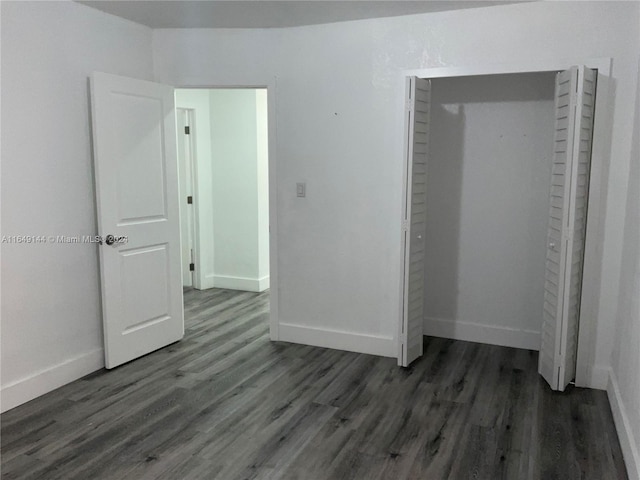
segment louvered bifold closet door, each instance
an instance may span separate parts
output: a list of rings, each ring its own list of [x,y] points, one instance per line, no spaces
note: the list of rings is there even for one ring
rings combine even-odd
[[[423,327],[424,273],[426,218],[426,185],[430,106],[430,84],[429,80],[410,77],[407,86],[407,133],[408,137],[406,195],[403,227],[405,238],[403,321],[401,333],[401,365],[406,366],[423,354]]]
[[[556,81],[555,126],[550,211],[548,231],[548,243],[545,274],[545,290],[543,314],[542,340],[539,361],[539,372],[554,390],[563,390],[575,378],[583,265],[587,212],[589,175],[593,129],[597,71],[580,66],[558,73]]]

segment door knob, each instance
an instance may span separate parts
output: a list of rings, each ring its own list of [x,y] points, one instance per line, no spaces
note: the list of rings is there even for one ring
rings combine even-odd
[[[417,234],[417,239],[422,239],[422,235],[420,233],[418,236]]]
[[[105,239],[105,243],[108,245],[113,245],[115,242],[115,237],[112,235],[107,235]]]
[[[551,242],[549,243],[549,247],[551,250],[555,250],[556,244],[555,242]]]

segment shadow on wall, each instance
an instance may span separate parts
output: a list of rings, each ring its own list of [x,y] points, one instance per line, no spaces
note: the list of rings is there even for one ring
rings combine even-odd
[[[465,118],[464,105],[444,105],[433,89],[430,137],[430,151],[427,173],[427,217],[425,271],[425,302],[424,311],[426,317],[453,319],[457,318],[458,274],[461,204],[462,197],[464,148],[463,135],[465,127]],[[432,154],[447,149],[448,156]]]

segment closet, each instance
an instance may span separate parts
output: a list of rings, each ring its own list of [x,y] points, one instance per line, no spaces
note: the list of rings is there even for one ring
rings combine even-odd
[[[402,299],[398,364],[406,366],[422,355],[423,334],[539,350],[539,372],[553,389],[562,390],[575,378],[591,152],[597,72],[581,65],[563,71],[448,78],[407,78],[405,124],[405,166],[402,234],[403,256],[401,285]]]

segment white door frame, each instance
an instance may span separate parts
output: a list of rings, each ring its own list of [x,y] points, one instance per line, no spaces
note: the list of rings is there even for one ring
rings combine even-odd
[[[254,83],[220,83],[196,84],[186,84],[174,85],[174,89],[267,89],[268,139],[269,198],[269,265],[270,287],[269,291],[270,299],[270,311],[269,315],[270,335],[271,340],[276,342],[279,338],[278,295],[278,251],[277,204],[278,196],[276,166],[276,77],[263,78]],[[194,196],[194,201],[197,206],[197,200]],[[198,195],[196,190],[193,195]]]
[[[610,145],[610,129],[611,81],[612,57],[575,59],[527,61],[507,64],[484,64],[456,67],[444,67],[408,70],[403,71],[398,81],[398,98],[404,99],[406,78],[412,76],[431,79],[437,78],[562,71],[576,65],[581,65],[598,70],[598,78],[589,187],[588,212],[584,262],[578,345],[576,376],[575,382],[577,386],[592,386],[594,372],[592,372],[599,299],[602,254],[598,248],[599,241],[602,237],[600,213],[606,200],[606,181],[608,172]],[[404,152],[406,140],[403,133],[397,137],[402,139],[402,148],[396,149],[403,154],[402,160],[405,174],[408,167],[408,162]],[[397,332],[402,321],[402,303],[403,295],[401,282],[401,288]],[[406,200],[406,185],[403,185],[402,203]],[[401,253],[400,258],[404,261],[405,245],[401,245]],[[400,339],[398,338],[398,356],[400,356]],[[399,116],[398,124],[403,121]],[[406,183],[406,175],[402,182]]]
[[[180,203],[185,208],[180,209],[181,213],[186,212],[187,219],[180,217],[181,231],[181,248],[185,240],[182,235],[185,229],[190,237],[190,252],[189,263],[196,263],[195,259],[200,260],[198,222],[196,221],[198,217],[197,210],[197,203],[192,203],[190,207],[186,206],[187,196],[187,192],[180,190]],[[195,114],[194,109],[186,107],[180,107],[176,106],[176,112],[183,111],[188,119],[187,123],[191,133],[185,141],[189,143],[189,153],[186,160],[189,165],[186,171],[190,178],[185,178],[185,184],[191,192],[191,195],[193,199],[198,198],[196,176],[195,145],[193,140],[194,136],[194,118]],[[199,279],[196,278],[195,271],[190,271],[191,287],[200,287]],[[180,157],[186,155],[183,151],[182,154],[178,153],[178,161],[182,163],[185,159]],[[182,172],[183,166],[179,165],[179,172]],[[182,225],[185,220],[187,225]],[[177,135],[181,135],[180,130]],[[184,262],[184,258],[180,259]]]

